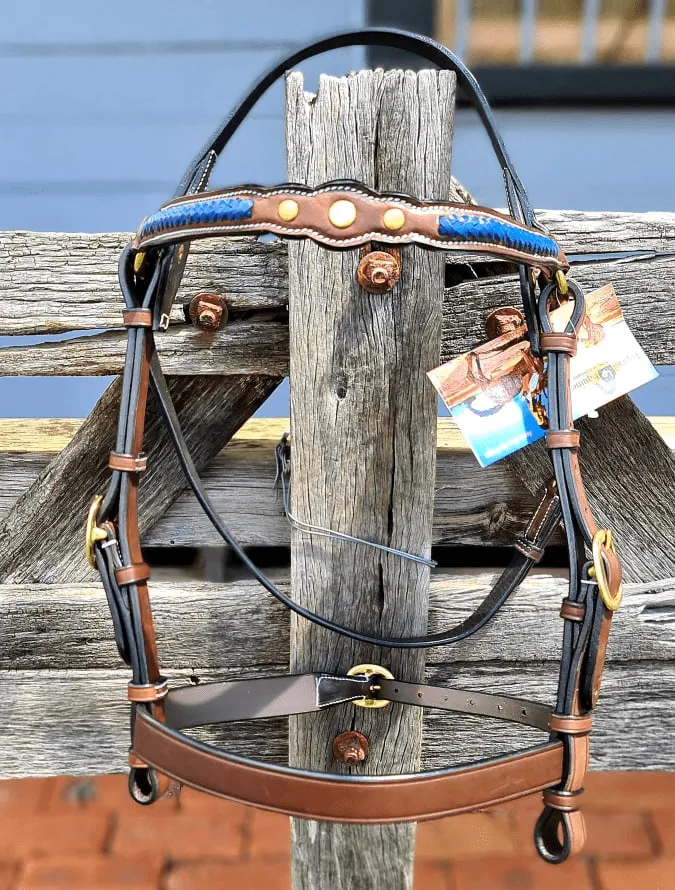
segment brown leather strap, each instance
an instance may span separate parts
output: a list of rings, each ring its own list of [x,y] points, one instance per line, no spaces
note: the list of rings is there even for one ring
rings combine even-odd
[[[141,709],[137,709],[132,752],[136,757],[186,785],[223,797],[294,816],[340,822],[383,822],[420,821],[491,806],[541,790],[559,782],[562,771],[562,743],[556,742],[508,757],[485,761],[468,768],[434,771],[412,776],[368,777],[365,781],[351,777],[308,772],[229,755],[196,742],[156,721]]]
[[[131,584],[137,584],[148,580],[151,575],[150,567],[145,562],[141,562],[126,566],[116,569],[115,576],[117,581],[120,586]]]
[[[143,454],[136,455],[119,452],[111,451],[108,464],[111,469],[124,472],[135,473],[142,472],[147,469],[147,456]]]
[[[561,352],[571,355],[575,355],[577,351],[577,335],[563,332],[553,332],[549,333],[540,333],[540,344],[543,352]]]
[[[580,439],[580,432],[575,429],[567,429],[565,430],[548,430],[546,434],[546,444],[549,449],[564,448],[575,449],[579,447]]]
[[[576,715],[559,715],[554,713],[550,715],[548,723],[551,731],[575,736],[586,735],[591,731],[592,725],[592,714]]]
[[[144,327],[151,328],[153,323],[153,318],[152,311],[149,309],[137,308],[139,309],[125,309],[123,312],[123,320],[126,327]]]

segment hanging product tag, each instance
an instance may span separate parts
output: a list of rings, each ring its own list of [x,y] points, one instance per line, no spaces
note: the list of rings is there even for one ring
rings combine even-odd
[[[487,466],[544,436],[546,431],[546,362],[531,354],[522,317],[516,310],[508,308],[494,313],[504,312],[504,333],[482,345],[430,371],[428,375],[482,466]],[[570,364],[573,418],[577,419],[654,379],[658,374],[626,324],[612,284],[606,285],[586,296],[586,312],[578,333],[578,349]],[[550,313],[554,330],[563,331],[569,317],[571,305],[563,304]]]

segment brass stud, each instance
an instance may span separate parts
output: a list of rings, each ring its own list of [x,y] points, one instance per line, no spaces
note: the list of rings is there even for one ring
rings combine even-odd
[[[399,208],[390,208],[383,214],[383,222],[385,227],[390,230],[395,231],[403,227],[406,219],[404,212]]]
[[[281,201],[278,207],[278,214],[280,218],[285,221],[292,221],[299,215],[299,206],[296,200],[290,199],[286,199]]]
[[[351,200],[341,199],[334,202],[329,209],[328,213],[329,219],[333,226],[340,228],[346,228],[352,225],[356,218],[356,206]]]

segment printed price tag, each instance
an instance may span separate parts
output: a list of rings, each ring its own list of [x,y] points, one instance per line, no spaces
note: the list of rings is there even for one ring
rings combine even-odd
[[[481,346],[430,371],[428,375],[482,466],[487,466],[544,436],[546,429],[546,362],[531,355],[523,323],[514,323],[511,330]],[[578,419],[659,376],[626,324],[612,284],[606,285],[586,296],[586,312],[579,331],[578,352],[570,361],[573,418]],[[551,313],[554,330],[563,330],[570,314],[570,304],[563,304]],[[512,318],[516,310],[506,309]]]

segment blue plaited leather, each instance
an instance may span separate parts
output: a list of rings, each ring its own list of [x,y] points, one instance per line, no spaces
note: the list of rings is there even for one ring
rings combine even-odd
[[[558,246],[554,240],[546,235],[528,231],[506,221],[472,214],[460,214],[452,216],[439,216],[438,230],[439,236],[448,238],[454,241],[467,241],[497,244],[506,248],[525,250],[533,254],[543,256],[558,256]]]
[[[253,199],[223,197],[206,199],[192,202],[179,204],[161,209],[146,219],[142,225],[139,234],[141,238],[189,224],[231,222],[251,218],[254,203]]]

